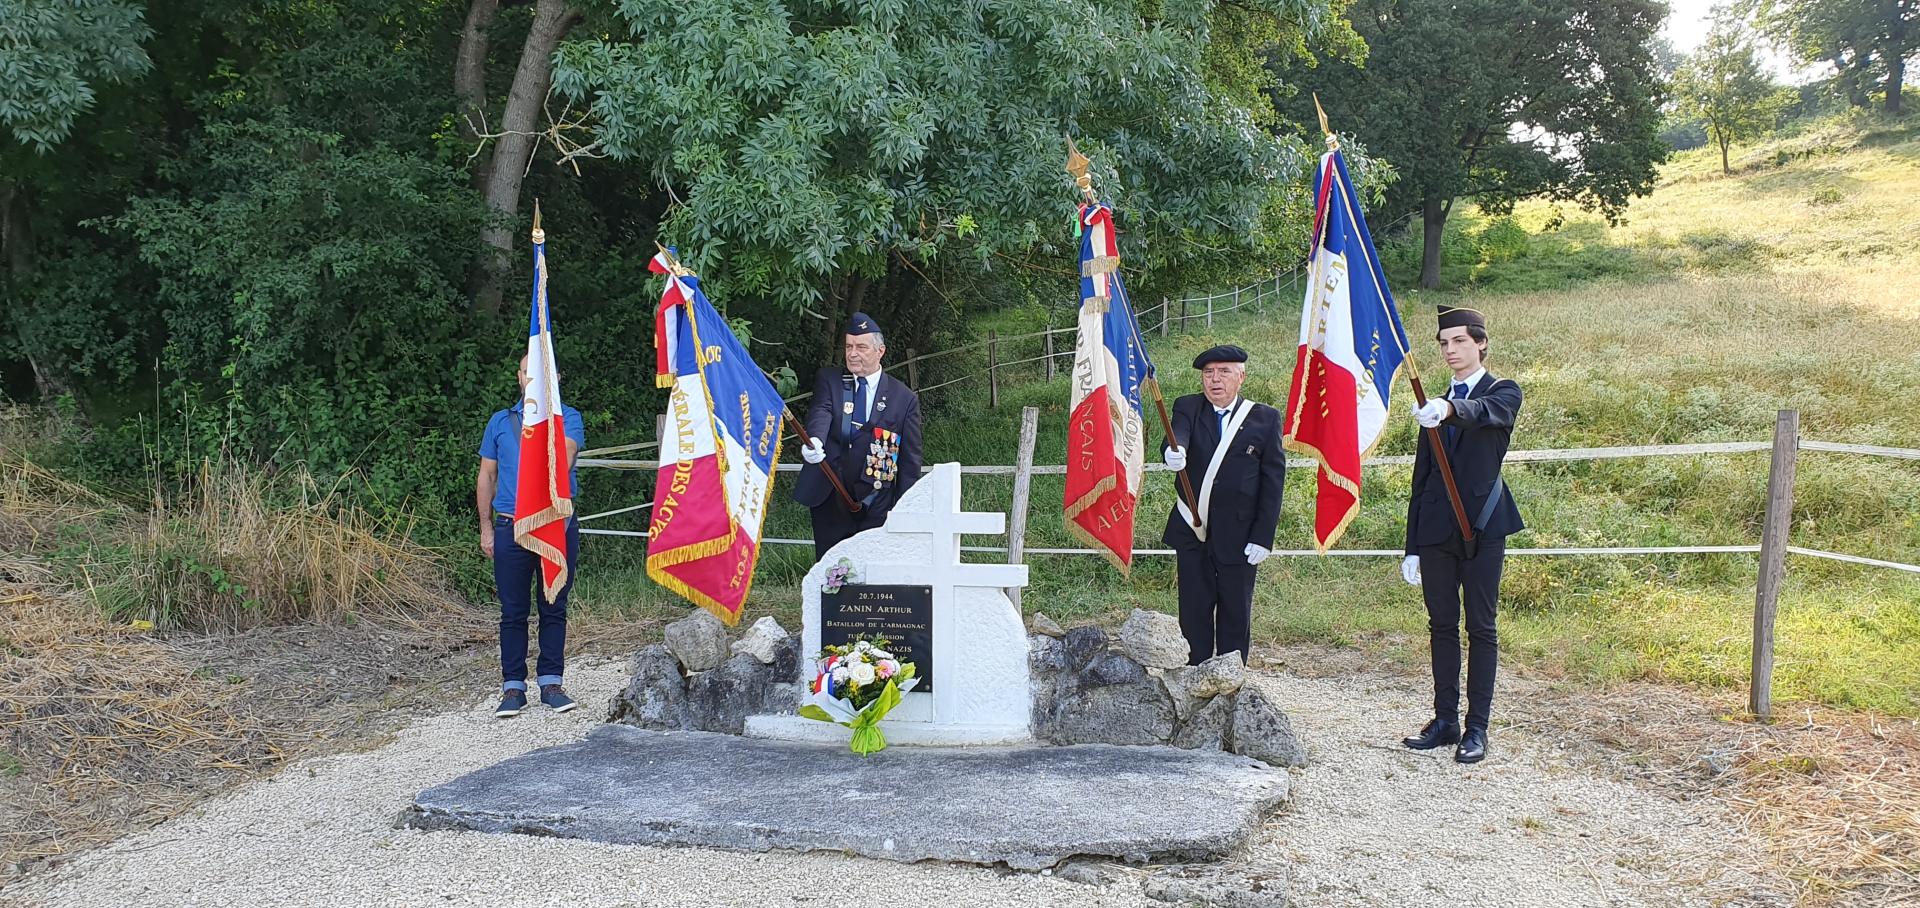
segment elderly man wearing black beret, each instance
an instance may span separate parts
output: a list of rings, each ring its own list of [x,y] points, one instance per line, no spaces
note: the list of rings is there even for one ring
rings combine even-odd
[[[1222,345],[1203,352],[1192,363],[1202,374],[1203,393],[1178,397],[1172,408],[1172,436],[1163,445],[1163,458],[1170,468],[1187,471],[1197,495],[1197,515],[1181,500],[1169,517],[1162,540],[1176,551],[1181,626],[1190,648],[1190,664],[1198,664],[1213,656],[1236,652],[1246,661],[1250,639],[1251,604],[1257,565],[1271,553],[1281,507],[1286,457],[1281,445],[1281,415],[1275,408],[1240,397],[1249,354],[1238,346]]]

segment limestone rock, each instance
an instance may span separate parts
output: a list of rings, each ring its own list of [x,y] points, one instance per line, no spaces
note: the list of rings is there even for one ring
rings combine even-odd
[[[1140,664],[1117,652],[1108,651],[1095,656],[1087,665],[1079,679],[1080,687],[1086,688],[1135,683],[1146,677],[1146,672]]]
[[[1169,669],[1186,666],[1190,647],[1181,632],[1178,619],[1166,614],[1135,609],[1122,626],[1119,633],[1122,649],[1136,661],[1148,667]]]
[[[684,618],[668,624],[664,630],[665,646],[688,672],[703,672],[717,667],[728,657],[729,647],[725,627],[718,618],[703,610],[696,610]]]
[[[1105,631],[1097,626],[1089,625],[1072,629],[1065,634],[1064,642],[1071,669],[1077,671],[1083,669],[1093,657],[1108,647],[1108,637]]]
[[[1175,721],[1173,704],[1159,681],[1143,675],[1138,681],[1078,690],[1061,695],[1053,714],[1044,727],[1035,726],[1034,736],[1053,743],[1065,745],[1099,743],[1127,745],[1163,744],[1172,737]]]
[[[797,707],[797,691],[790,674],[776,679],[772,665],[763,663],[751,655],[743,654],[733,657],[717,669],[692,675],[689,679],[687,693],[696,729],[737,735],[743,733],[746,716],[774,712],[793,712]]]
[[[1223,750],[1227,732],[1231,726],[1235,703],[1235,697],[1221,696],[1205,701],[1188,717],[1184,718],[1171,739],[1172,746],[1187,749]]]
[[[630,663],[631,679],[626,689],[615,697],[608,716],[608,722],[619,722],[644,728],[668,730],[687,729],[695,727],[687,694],[687,684],[677,661],[663,644],[652,644],[637,652]]]
[[[1061,641],[1049,636],[1035,634],[1029,637],[1029,670],[1035,677],[1037,683],[1040,678],[1055,675],[1069,671],[1071,667],[1069,657],[1065,646]]]
[[[1055,621],[1043,613],[1035,613],[1029,621],[1029,629],[1032,633],[1060,639],[1068,633]]]
[[[1215,656],[1190,669],[1184,677],[1185,689],[1189,695],[1199,699],[1207,699],[1240,690],[1244,682],[1244,667],[1239,654],[1235,652]]]
[[[774,660],[779,643],[791,635],[771,616],[763,616],[754,622],[741,639],[732,643],[731,650],[734,654],[745,654],[753,656],[763,664],[771,664]]]
[[[1159,870],[1143,882],[1143,891],[1149,898],[1178,904],[1211,908],[1288,908],[1290,887],[1287,872],[1283,866],[1268,861],[1249,865],[1233,863],[1176,865]]]
[[[1229,749],[1234,753],[1254,758],[1275,766],[1290,767],[1304,767],[1307,763],[1306,749],[1295,734],[1285,713],[1268,697],[1257,688],[1245,687],[1237,694],[1230,731]]]

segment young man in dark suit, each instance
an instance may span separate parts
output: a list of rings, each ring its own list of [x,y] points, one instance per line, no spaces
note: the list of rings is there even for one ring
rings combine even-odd
[[[811,509],[817,560],[841,540],[882,525],[893,504],[921,477],[921,416],[917,395],[902,382],[884,373],[881,366],[887,348],[879,326],[864,313],[855,313],[848,326],[844,342],[846,369],[824,368],[817,375],[806,425],[810,440],[801,450],[805,462],[792,497]],[[823,471],[833,468],[860,508],[850,512]]]
[[[1415,420],[1421,425],[1408,510],[1402,579],[1421,588],[1429,618],[1435,716],[1418,735],[1402,740],[1405,747],[1424,750],[1457,743],[1456,762],[1473,764],[1485,758],[1497,663],[1497,602],[1507,537],[1523,528],[1520,514],[1500,475],[1523,396],[1518,384],[1485,371],[1488,337],[1484,315],[1472,309],[1441,307],[1437,341],[1454,378],[1448,395],[1415,407]],[[1466,542],[1424,428],[1438,427],[1475,539]],[[1463,601],[1469,642],[1467,664],[1467,715],[1463,726],[1459,718],[1460,628]]]
[[[1201,353],[1192,365],[1202,372],[1203,393],[1178,397],[1171,412],[1173,437],[1166,440],[1162,456],[1170,468],[1188,471],[1201,513],[1191,514],[1184,501],[1177,503],[1166,524],[1162,541],[1176,550],[1181,627],[1190,647],[1190,664],[1198,664],[1215,655],[1237,652],[1245,663],[1250,643],[1251,602],[1258,564],[1271,554],[1285,480],[1285,454],[1281,446],[1281,415],[1275,408],[1240,397],[1248,356],[1243,349],[1226,344]]]

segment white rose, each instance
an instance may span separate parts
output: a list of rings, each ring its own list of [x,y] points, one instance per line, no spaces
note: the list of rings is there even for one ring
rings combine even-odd
[[[875,648],[871,654],[875,659],[882,660],[888,660],[894,658],[892,654],[888,651]]]
[[[851,678],[855,684],[864,685],[872,683],[876,677],[874,666],[863,663],[854,667],[851,672]]]

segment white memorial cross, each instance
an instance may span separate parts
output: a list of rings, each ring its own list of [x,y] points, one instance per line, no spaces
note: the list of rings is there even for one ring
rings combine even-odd
[[[938,464],[895,505],[883,527],[863,532],[833,547],[803,580],[802,684],[812,679],[821,642],[820,590],[826,570],[844,558],[854,566],[858,584],[927,586],[931,588],[932,693],[910,692],[882,724],[890,744],[989,744],[1029,740],[1030,708],[1026,633],[1020,613],[1005,592],[1028,585],[1027,565],[965,563],[960,560],[962,535],[1004,534],[1006,514],[962,511],[959,464]],[[843,741],[846,729],[798,717],[749,717],[747,734],[772,737]]]

